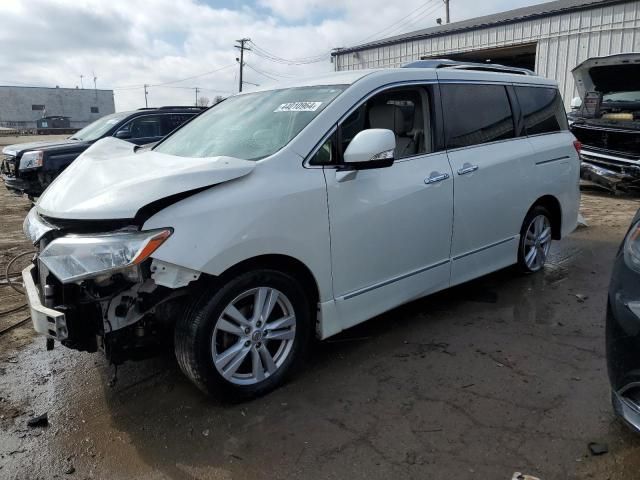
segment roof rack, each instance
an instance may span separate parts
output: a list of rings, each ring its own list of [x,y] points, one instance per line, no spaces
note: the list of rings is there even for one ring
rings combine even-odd
[[[155,110],[176,109],[184,109],[203,110],[209,107],[198,106],[194,106],[192,105],[190,106],[172,106],[150,107],[144,107],[136,109],[138,110]]]
[[[196,106],[190,105],[192,106],[186,106],[176,105],[174,106],[162,106],[158,108],[161,109],[188,109],[203,110],[207,108],[207,107],[200,106]]]
[[[469,70],[486,71],[504,73],[509,73],[523,75],[537,75],[532,71],[525,68],[514,67],[491,63],[468,62],[464,62],[448,59],[424,59],[412,62],[402,66],[402,68],[433,68],[437,69],[442,68],[450,68],[464,70]]]

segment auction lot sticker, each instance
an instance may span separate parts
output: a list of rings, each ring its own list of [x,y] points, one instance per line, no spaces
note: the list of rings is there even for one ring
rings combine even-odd
[[[317,110],[321,106],[322,102],[293,102],[289,103],[285,103],[280,105],[274,112],[313,112]]]

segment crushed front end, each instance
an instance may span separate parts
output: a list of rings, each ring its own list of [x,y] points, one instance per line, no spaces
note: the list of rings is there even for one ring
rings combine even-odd
[[[42,168],[44,153],[41,151],[35,151],[26,153],[17,151],[10,146],[4,149],[2,159],[0,163],[0,175],[5,184],[6,188],[11,192],[19,195],[26,194],[31,197],[35,197],[40,195],[44,189],[51,181],[47,176],[42,173]]]
[[[32,264],[22,272],[34,328],[37,332],[70,348],[90,352],[102,351],[112,363],[119,364],[126,360],[144,357],[171,340],[173,322],[184,306],[187,295],[186,286],[199,277],[199,273],[152,259],[151,254],[173,233],[170,228],[145,231],[125,221],[60,221],[41,217],[34,207],[25,220],[24,231],[38,249]]]
[[[587,59],[572,70],[577,90],[580,95],[579,110],[571,113],[571,131],[582,144],[581,156],[582,160],[581,179],[593,183],[613,191],[639,191],[640,184],[640,53],[627,53]]]
[[[612,191],[640,191],[640,115],[638,124],[630,126],[613,125],[609,122],[582,121],[574,123],[571,128],[572,132],[581,143],[581,178],[586,181],[606,188]]]

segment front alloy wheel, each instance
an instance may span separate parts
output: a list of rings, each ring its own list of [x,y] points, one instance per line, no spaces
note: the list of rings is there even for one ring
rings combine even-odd
[[[296,326],[296,315],[290,300],[281,292],[274,288],[260,287],[245,291],[229,303],[218,319],[212,335],[211,347],[213,362],[218,372],[229,382],[239,385],[250,385],[258,383],[272,375],[283,365],[290,354],[294,343]]]
[[[302,361],[310,336],[311,308],[305,292],[294,278],[284,273],[265,269],[245,273],[223,282],[209,285],[192,305],[186,315],[177,321],[175,336],[176,357],[183,372],[202,390],[214,396],[235,400],[242,400],[261,395],[279,386]]]

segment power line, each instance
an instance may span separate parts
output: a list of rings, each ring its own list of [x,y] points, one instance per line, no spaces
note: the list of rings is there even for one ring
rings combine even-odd
[[[394,32],[401,30],[408,25],[429,14],[436,10],[440,5],[440,0],[428,0],[413,10],[408,14],[384,28],[354,43],[354,45],[360,44],[375,36],[384,35],[390,36]],[[316,55],[305,57],[289,59],[279,56],[261,47],[254,42],[250,41],[255,54],[265,59],[276,63],[288,65],[304,65],[319,62],[325,60],[332,50],[329,50]]]
[[[415,22],[423,19],[428,16],[432,14],[440,8],[440,4],[432,5],[432,6],[415,17],[405,22],[387,33],[386,36],[389,37],[395,36],[405,32],[406,27],[416,28]]]
[[[201,77],[215,73],[233,66],[233,63],[225,66],[209,71],[188,77],[168,81],[155,84],[147,84],[147,87],[155,87],[164,86],[185,81]],[[144,84],[139,84],[137,85],[130,85],[116,86],[111,89],[115,90],[124,90],[144,88]]]
[[[274,54],[263,48],[255,44],[252,40],[251,44],[256,55],[273,62],[288,65],[304,65],[312,63],[316,63],[325,60],[331,51],[329,50],[321,54],[313,56],[294,59],[287,59]]]
[[[255,72],[271,80],[278,82],[280,80],[258,69],[247,63],[244,65],[246,66]]]
[[[436,2],[437,5],[440,0],[429,0],[418,7],[405,16],[381,30],[374,33],[354,43],[353,45],[361,44],[372,38],[380,35],[384,35],[389,36],[389,29],[395,30],[398,28],[392,28],[415,14],[419,11],[425,9],[430,3]]]

